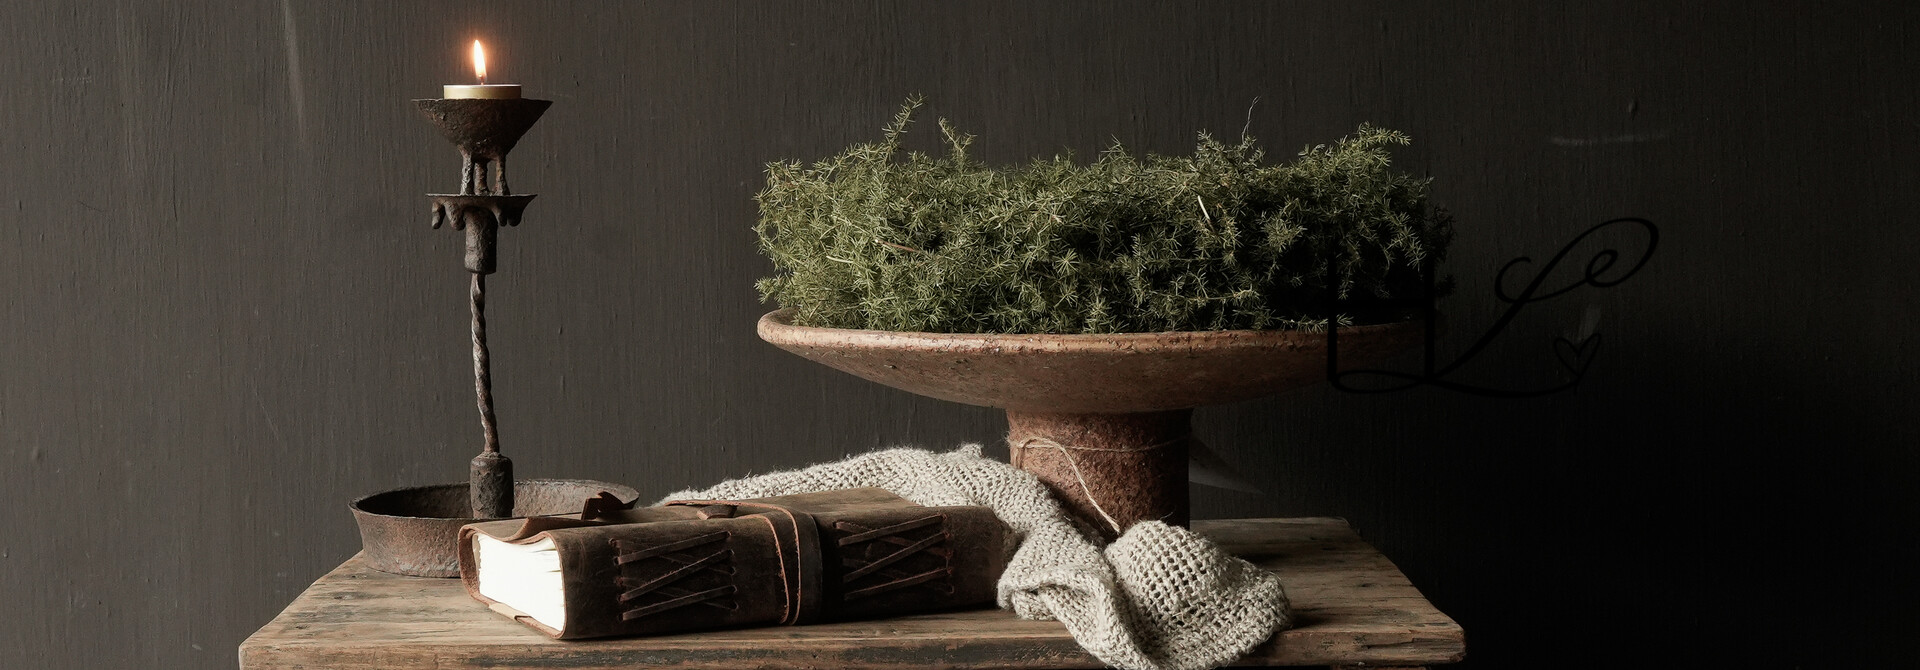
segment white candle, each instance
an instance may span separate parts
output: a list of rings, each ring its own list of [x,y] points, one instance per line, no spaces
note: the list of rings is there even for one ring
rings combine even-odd
[[[480,41],[476,40],[473,45],[472,55],[477,78],[480,83],[475,85],[459,85],[449,84],[443,86],[443,98],[450,99],[514,99],[521,98],[521,86],[517,84],[486,84],[486,63],[484,50]]]

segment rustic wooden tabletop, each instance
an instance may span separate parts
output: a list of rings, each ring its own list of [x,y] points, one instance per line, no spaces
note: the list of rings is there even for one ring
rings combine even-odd
[[[320,579],[239,647],[242,670],[277,668],[404,669],[424,668],[561,667],[580,669],[817,667],[822,668],[1101,668],[1056,622],[1020,620],[1004,610],[990,609],[911,616],[882,620],[787,627],[766,627],[666,636],[568,642],[555,641],[497,614],[470,598],[456,580],[397,576],[369,569],[357,555]],[[1231,551],[1279,574],[1291,598],[1297,623],[1240,661],[1247,665],[1413,667],[1459,661],[1465,654],[1462,628],[1428,602],[1387,558],[1358,537],[1344,520],[1329,518],[1196,520],[1193,527]]]

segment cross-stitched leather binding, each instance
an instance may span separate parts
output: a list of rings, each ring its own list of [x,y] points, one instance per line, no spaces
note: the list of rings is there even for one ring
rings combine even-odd
[[[747,625],[792,624],[881,617],[991,603],[1012,542],[1004,525],[985,507],[922,507],[880,489],[864,488],[746,500],[692,500],[633,510],[620,510],[589,502],[579,518],[555,517],[475,523],[462,529],[460,536],[461,573],[469,594],[508,616],[559,639],[655,634]],[[565,603],[565,623],[556,629],[479,594],[474,544],[477,532],[518,545],[551,538],[559,556]]]

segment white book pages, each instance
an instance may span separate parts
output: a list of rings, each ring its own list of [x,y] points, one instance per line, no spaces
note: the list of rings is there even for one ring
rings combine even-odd
[[[556,630],[564,630],[565,606],[564,589],[559,556],[551,539],[545,538],[529,544],[514,544],[501,541],[482,533],[473,533],[477,578],[477,590],[480,595],[524,613],[540,623]]]

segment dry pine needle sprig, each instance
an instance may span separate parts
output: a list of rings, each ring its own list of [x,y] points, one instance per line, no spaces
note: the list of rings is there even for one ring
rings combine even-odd
[[[900,143],[921,100],[906,103],[877,143],[860,143],[818,163],[778,162],[768,165],[756,233],[776,272],[756,284],[764,300],[792,310],[797,325],[901,331],[997,333],[1098,333],[1323,327],[1328,263],[1346,314],[1361,322],[1394,318],[1388,300],[1422,295],[1421,263],[1441,256],[1451,237],[1451,220],[1428,203],[1429,181],[1392,170],[1388,148],[1410,142],[1401,132],[1365,126],[1330,145],[1309,146],[1290,162],[1269,164],[1251,137],[1227,145],[1203,133],[1192,156],[1133,156],[1116,144],[1084,166],[1063,155],[1006,168],[979,164],[966,153],[973,138],[940,121],[947,149],[941,156],[902,151]]]

